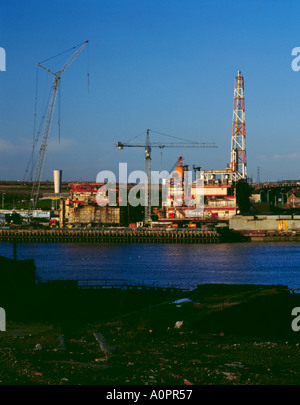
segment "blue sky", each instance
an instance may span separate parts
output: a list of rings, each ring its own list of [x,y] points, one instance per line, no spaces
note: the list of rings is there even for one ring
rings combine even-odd
[[[242,71],[245,80],[246,136],[248,167],[248,176],[256,178],[259,165],[261,180],[299,179],[300,141],[299,131],[300,117],[300,73],[292,70],[292,49],[300,45],[300,3],[296,1],[266,0],[239,1],[223,0],[66,0],[49,2],[44,0],[1,1],[0,24],[0,46],[6,50],[6,72],[0,72],[0,180],[19,180],[23,178],[32,146],[36,81],[36,63],[48,58],[87,40],[88,45],[61,78],[61,142],[58,141],[58,102],[55,111],[42,179],[53,179],[52,169],[63,169],[63,181],[95,181],[98,171],[111,170],[118,174],[118,162],[128,162],[128,170],[142,170],[144,166],[144,151],[139,148],[131,148],[120,151],[113,146],[116,141],[125,141],[149,129],[198,142],[216,142],[218,149],[173,148],[153,151],[152,170],[170,170],[179,155],[183,156],[187,165],[199,165],[204,169],[223,169],[230,160],[230,156],[234,79],[238,70]],[[40,70],[38,92],[38,119],[44,109],[52,80],[51,74]],[[152,141],[171,141],[152,133]],[[87,78],[88,71],[90,75],[89,88]],[[143,142],[144,134],[137,139]]]

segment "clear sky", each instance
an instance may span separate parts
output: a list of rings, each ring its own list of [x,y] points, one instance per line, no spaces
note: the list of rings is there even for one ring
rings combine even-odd
[[[292,70],[292,49],[300,46],[300,1],[264,0],[238,1],[222,0],[25,0],[0,0],[0,46],[6,50],[6,72],[0,72],[0,180],[19,180],[23,178],[32,146],[34,119],[37,63],[87,40],[88,45],[61,78],[61,141],[58,140],[58,101],[55,110],[43,175],[44,180],[53,180],[52,169],[62,169],[64,181],[95,181],[98,171],[111,170],[118,173],[118,162],[128,162],[128,170],[144,170],[144,151],[140,148],[130,148],[120,151],[113,146],[116,141],[126,141],[143,132],[137,140],[143,142],[146,128],[189,140],[216,143],[219,149],[173,148],[153,151],[152,170],[170,170],[179,155],[183,156],[187,165],[199,165],[204,169],[224,169],[230,160],[234,79],[240,69],[245,79],[246,137],[248,168],[248,176],[256,178],[259,165],[261,180],[299,179],[300,143],[299,129],[300,119],[300,73]],[[52,76],[44,71],[40,71],[38,85],[38,126],[51,86]],[[153,133],[151,141],[172,141]],[[90,76],[88,87],[87,72]]]

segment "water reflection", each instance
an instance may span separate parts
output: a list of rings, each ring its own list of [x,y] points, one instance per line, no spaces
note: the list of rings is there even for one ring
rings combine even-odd
[[[136,282],[152,283],[157,282],[161,284],[172,283],[190,286],[200,283],[273,284],[283,284],[293,288],[300,287],[300,245],[295,243],[279,243],[257,244],[253,243],[239,244],[200,244],[196,245],[174,244],[76,244],[68,243],[64,244],[48,243],[24,243],[17,245],[18,259],[34,258],[38,269],[39,278],[45,279],[122,278]],[[13,248],[11,243],[0,243],[0,255],[13,257]]]

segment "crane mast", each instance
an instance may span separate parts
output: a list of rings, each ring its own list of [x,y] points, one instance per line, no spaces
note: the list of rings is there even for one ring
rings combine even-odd
[[[61,74],[67,70],[67,69],[74,61],[81,52],[88,42],[89,41],[85,41],[73,54],[64,65],[58,72],[54,72],[49,69],[38,63],[38,66],[44,69],[53,75],[54,75],[50,98],[48,107],[47,116],[45,124],[43,136],[40,148],[34,176],[33,183],[29,205],[28,217],[31,218],[32,212],[36,207],[38,199],[41,181],[45,159],[50,131],[55,108],[55,107]]]
[[[35,176],[33,180],[33,184],[31,194],[29,209],[29,215],[36,207],[39,193],[40,185],[43,169],[47,147],[50,130],[53,116],[55,107],[55,104],[57,96],[57,92],[60,78],[57,76],[55,76],[53,82],[51,94],[49,104],[47,116],[44,133],[39,153],[35,172]]]
[[[147,193],[144,197],[148,199],[145,202],[145,222],[150,222],[151,218],[151,150],[149,132],[149,128],[146,133],[145,148],[145,173],[146,177],[145,181],[147,181]]]
[[[208,147],[215,148],[218,146],[214,143],[202,143],[194,142],[190,143],[180,142],[172,143],[150,142],[150,130],[147,128],[145,142],[144,144],[136,144],[117,142],[114,146],[119,148],[120,150],[126,147],[141,147],[145,148],[145,166],[146,182],[145,187],[147,187],[147,191],[146,195],[144,220],[146,224],[147,223],[151,222],[151,148],[156,147],[162,149],[168,147]]]

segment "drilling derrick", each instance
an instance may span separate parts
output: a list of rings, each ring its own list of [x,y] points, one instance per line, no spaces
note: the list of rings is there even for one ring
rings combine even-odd
[[[232,128],[231,151],[231,170],[233,174],[233,180],[236,181],[247,178],[246,163],[246,147],[245,138],[246,134],[245,127],[245,112],[244,89],[244,79],[240,70],[238,74],[235,78],[234,93],[233,120]]]

